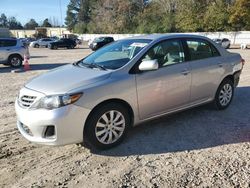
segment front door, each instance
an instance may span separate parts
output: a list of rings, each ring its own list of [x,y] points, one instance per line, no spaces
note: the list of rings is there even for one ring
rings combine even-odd
[[[191,76],[189,64],[184,60],[184,54],[181,41],[177,40],[168,40],[159,43],[152,47],[143,57],[141,61],[146,60],[151,60],[156,59],[159,64],[159,69],[154,71],[149,71],[141,72],[136,75],[136,81],[138,102],[140,119],[146,119],[175,109],[188,104],[190,99],[190,94]]]

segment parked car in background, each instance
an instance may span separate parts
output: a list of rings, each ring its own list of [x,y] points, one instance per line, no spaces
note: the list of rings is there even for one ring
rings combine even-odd
[[[193,35],[176,34],[147,35],[116,41],[104,47],[75,63],[62,66],[35,78],[26,84],[19,93],[15,103],[17,118],[17,126],[22,135],[31,142],[50,145],[63,145],[73,143],[79,143],[86,139],[93,145],[99,148],[106,149],[114,146],[120,143],[130,127],[160,116],[172,113],[207,103],[212,103],[216,109],[223,110],[229,106],[234,96],[234,90],[238,83],[244,62],[239,54],[229,52],[205,37]]]
[[[82,40],[81,40],[77,38],[75,39],[74,39],[77,45],[81,45],[82,44]]]
[[[29,52],[28,47],[23,44],[19,39],[7,38],[0,38],[0,63],[2,64],[9,65],[13,67],[20,67],[22,64],[23,59],[24,61],[24,56],[27,56],[25,57],[29,58]]]
[[[114,41],[113,37],[99,37],[97,38],[96,38],[91,42],[89,46],[93,51],[97,50],[102,47]]]
[[[89,39],[87,45],[88,43],[89,48],[90,46],[90,45],[93,41],[93,39]]]
[[[38,48],[41,47],[48,47],[49,44],[55,40],[51,38],[43,38],[38,40],[37,40],[30,43],[30,47]]]
[[[214,41],[214,42],[221,45],[222,47],[226,49],[230,48],[230,40],[226,38],[222,38],[222,39],[217,38],[212,40]]]
[[[29,46],[31,42],[36,41],[36,39],[34,38],[24,38],[20,39],[21,41],[21,43],[22,41],[24,45],[25,44],[27,46]]]
[[[75,48],[76,44],[75,40],[67,38],[62,38],[58,40],[50,43],[48,46],[49,49],[66,48],[71,49]]]

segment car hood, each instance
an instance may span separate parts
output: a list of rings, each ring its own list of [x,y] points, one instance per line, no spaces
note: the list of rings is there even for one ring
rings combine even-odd
[[[96,82],[101,81],[108,78],[110,76],[111,72],[112,71],[105,71],[97,69],[92,69],[83,67],[79,67],[72,64],[69,64],[52,70],[33,79],[24,86],[28,88],[40,92],[41,92],[47,95],[59,94],[63,94],[73,89],[79,88],[79,87],[95,83]]]

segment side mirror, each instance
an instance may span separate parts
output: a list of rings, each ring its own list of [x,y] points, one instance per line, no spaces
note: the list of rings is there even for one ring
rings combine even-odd
[[[159,67],[158,61],[155,59],[153,60],[148,60],[142,61],[140,65],[139,66],[139,70],[144,71],[157,70]]]

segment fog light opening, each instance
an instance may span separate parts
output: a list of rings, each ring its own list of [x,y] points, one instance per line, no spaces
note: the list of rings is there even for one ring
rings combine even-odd
[[[46,138],[51,138],[51,139],[55,138],[55,127],[51,125],[49,126],[47,126],[45,131],[44,136]]]

